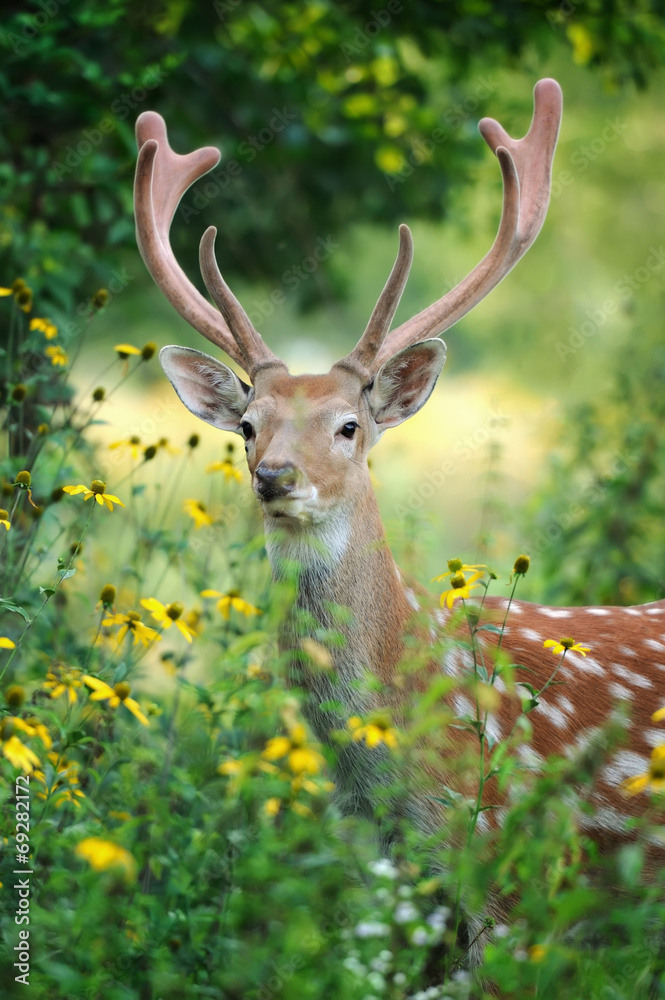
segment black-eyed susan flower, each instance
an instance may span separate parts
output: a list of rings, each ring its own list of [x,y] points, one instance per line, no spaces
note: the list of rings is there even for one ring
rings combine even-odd
[[[117,591],[115,585],[108,583],[102,587],[97,608],[101,604],[106,610],[112,610],[116,597]]]
[[[0,636],[0,649],[14,649],[16,644],[12,640],[7,637]]]
[[[44,317],[33,317],[30,322],[29,327],[30,331],[37,330],[43,333],[46,339],[49,340],[53,339],[57,336],[58,330],[56,325],[50,320]]]
[[[93,480],[89,488],[82,484],[71,486],[65,486],[62,488],[64,492],[70,495],[84,494],[84,502],[94,496],[96,502],[100,505],[106,504],[107,508],[112,512],[115,504],[125,508],[125,504],[114,495],[106,493],[106,483],[100,480]]]
[[[51,345],[46,347],[44,352],[46,356],[50,358],[53,366],[66,366],[69,360],[68,356],[64,349],[58,345]]]
[[[486,569],[485,564],[468,565],[463,563],[461,559],[456,558],[447,561],[448,568],[448,572],[433,578],[432,582],[439,582],[450,576]],[[478,572],[477,577],[483,574]]]
[[[77,668],[59,665],[54,667],[51,671],[47,672],[46,679],[42,685],[42,689],[50,692],[50,697],[54,699],[61,696],[62,694],[66,694],[70,704],[74,704],[77,700],[77,691],[82,687],[81,670]]]
[[[125,343],[114,346],[114,349],[121,360],[126,360],[131,356],[137,356],[141,355],[141,350],[133,345]]]
[[[88,862],[93,869],[98,872],[113,870],[120,870],[128,881],[136,877],[137,864],[132,854],[124,848],[114,842],[98,837],[89,837],[80,842],[75,849],[76,854]]]
[[[365,741],[368,747],[373,748],[382,743],[392,749],[397,747],[399,739],[397,730],[390,726],[390,721],[388,717],[383,715],[374,715],[365,724],[359,716],[354,716],[349,719],[347,724],[354,741]]]
[[[9,520],[9,514],[7,510],[0,508],[0,526],[4,527],[6,531],[10,531],[11,524]]]
[[[665,792],[665,745],[658,745],[651,752],[648,772],[626,780],[622,784],[622,791],[629,796],[636,795],[643,791],[648,790],[660,793]]]
[[[125,614],[117,612],[102,620],[102,625],[106,627],[116,625],[120,626],[117,636],[117,647],[121,645],[128,632],[133,635],[133,644],[137,645],[139,641],[146,647],[153,641],[158,641],[162,638],[157,631],[142,622],[141,615],[134,611],[129,611]]]
[[[590,647],[584,647],[571,638],[567,637],[563,637],[558,641],[551,639],[544,641],[543,645],[547,648],[551,648],[553,654],[556,655],[564,654],[568,651],[577,652],[584,656],[590,649]]]
[[[155,620],[161,624],[163,628],[168,630],[174,624],[187,641],[191,643],[193,638],[196,634],[181,617],[184,610],[183,605],[179,602],[173,602],[165,606],[155,598],[150,598],[146,599],[141,599],[141,605],[147,609]]]
[[[308,774],[318,774],[325,765],[325,759],[315,746],[308,743],[305,727],[301,724],[296,724],[289,727],[289,735],[274,737],[267,742],[261,756],[264,760],[273,761],[285,759],[288,767],[294,775]]]
[[[34,778],[44,786],[43,791],[38,791],[37,796],[45,801],[54,796],[56,808],[61,808],[69,803],[76,808],[80,808],[80,800],[85,798],[84,793],[77,787],[79,783],[79,766],[77,762],[70,761],[61,754],[54,752],[49,752],[47,756],[52,768],[50,772],[50,783],[43,771],[38,769],[34,773]]]
[[[220,598],[217,604],[218,609],[224,618],[228,620],[230,616],[230,609],[232,608],[247,616],[262,614],[262,611],[240,597],[239,591],[235,590],[230,590],[225,594],[216,590],[208,589],[201,592],[201,596],[207,598]]]
[[[40,767],[40,761],[36,754],[15,735],[10,735],[8,739],[0,741],[0,748],[3,754],[13,766],[20,769],[25,773],[31,773],[35,767]]]
[[[125,448],[130,451],[131,455],[134,460],[138,459],[141,446],[141,440],[137,435],[133,435],[128,438],[110,444],[108,449],[113,450],[121,448]]]
[[[149,722],[136,701],[130,697],[131,691],[130,685],[125,682],[118,683],[112,688],[102,680],[88,675],[83,675],[82,680],[94,690],[90,696],[91,700],[108,700],[110,707],[115,709],[122,703],[143,725],[148,726]]]
[[[24,282],[24,286],[14,294],[14,298],[17,305],[21,310],[27,314],[31,311],[33,299],[32,291]]]
[[[13,684],[6,689],[4,693],[5,699],[10,708],[17,709],[21,707],[25,700],[25,691],[23,687],[19,685]]]
[[[241,482],[242,478],[241,472],[237,469],[229,458],[227,458],[220,461],[216,461],[209,464],[205,469],[206,473],[212,473],[220,471],[224,474],[225,481],[228,482],[233,480]]]
[[[194,520],[196,531],[205,526],[209,526],[214,523],[213,519],[202,502],[192,499],[188,499],[183,502],[183,511],[187,514]]]
[[[467,599],[471,596],[471,591],[481,585],[476,582],[483,574],[483,570],[476,571],[467,579],[462,571],[454,573],[451,577],[451,588],[443,592],[440,597],[440,601],[441,607],[445,603],[448,608],[452,608],[454,601],[458,599]]]

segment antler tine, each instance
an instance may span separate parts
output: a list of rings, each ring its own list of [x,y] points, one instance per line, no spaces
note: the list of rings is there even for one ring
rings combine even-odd
[[[365,369],[371,370],[373,364],[389,331],[391,323],[405,287],[410,270],[413,257],[413,241],[408,225],[399,225],[399,245],[398,254],[389,277],[372,313],[367,326],[357,345],[345,360],[356,363]]]
[[[491,250],[461,282],[439,300],[390,333],[383,343],[375,362],[379,365],[403,348],[443,332],[465,315],[503,279],[535,240],[544,222],[549,201],[551,180],[551,168],[561,117],[563,93],[554,79],[542,79],[534,87],[534,114],[528,133],[521,140],[512,139],[495,119],[485,118],[479,124],[479,131],[499,160],[504,188],[502,216],[498,232]]]
[[[200,243],[200,265],[203,278],[209,293],[220,310],[236,342],[250,365],[245,367],[251,379],[259,367],[276,364],[284,365],[268,347],[254,327],[246,312],[221,275],[215,256],[214,247],[217,230],[212,226],[205,231]]]
[[[141,114],[136,123],[137,142],[139,146],[134,193],[137,241],[141,254],[150,274],[179,314],[194,328],[222,349],[246,371],[249,361],[236,342],[223,317],[201,294],[182,271],[173,254],[169,239],[170,226],[180,199],[192,183],[215,166],[221,156],[215,147],[205,147],[185,155],[176,154],[169,146],[165,123],[159,114],[149,111]]]

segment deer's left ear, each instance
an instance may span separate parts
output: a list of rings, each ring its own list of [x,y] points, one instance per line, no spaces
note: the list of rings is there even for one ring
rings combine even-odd
[[[415,414],[427,401],[439,376],[446,359],[446,346],[439,338],[433,338],[406,348],[400,351],[382,365],[367,393],[371,413],[380,430],[397,425]]]

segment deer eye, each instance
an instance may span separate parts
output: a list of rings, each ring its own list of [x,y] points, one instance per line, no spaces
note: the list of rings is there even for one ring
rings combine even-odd
[[[252,425],[248,421],[244,420],[239,424],[240,430],[244,437],[246,441],[250,439],[254,433]]]
[[[345,437],[349,439],[353,438],[356,430],[359,425],[354,421],[350,421],[345,424],[341,429],[340,433]]]

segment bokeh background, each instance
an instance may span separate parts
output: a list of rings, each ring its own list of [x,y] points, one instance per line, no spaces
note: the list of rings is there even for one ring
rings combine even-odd
[[[665,119],[662,111],[665,4],[561,0],[353,3],[156,0],[136,5],[125,0],[6,3],[0,76],[3,125],[0,136],[0,285],[24,276],[59,329],[62,344],[99,286],[112,292],[77,358],[78,391],[88,390],[116,342],[190,345],[219,354],[177,316],[153,285],[135,248],[131,199],[136,150],[132,127],[139,112],[152,108],[165,116],[176,151],[214,144],[223,152],[220,166],[186,194],[171,238],[181,261],[198,286],[197,245],[204,228],[217,225],[219,265],[263,335],[294,371],[325,371],[359,337],[395,257],[398,223],[409,222],[415,235],[415,264],[396,322],[426,306],[464,276],[491,246],[502,206],[499,169],[476,129],[482,115],[496,116],[515,137],[525,133],[532,114],[532,86],[541,76],[555,76],[564,88],[564,119],[554,166],[552,200],[544,230],[524,260],[480,306],[446,334],[448,361],[435,395],[420,415],[385,436],[372,455],[380,506],[399,560],[426,581],[453,555],[506,569],[521,550],[533,559],[522,597],[561,603],[631,603],[665,596],[663,507],[665,332],[661,318],[665,283]],[[109,400],[95,433],[102,447],[136,433],[145,441],[200,432],[209,459],[222,457],[229,436],[207,427],[185,412],[154,363]],[[302,267],[318,247],[321,261],[311,273]],[[192,494],[184,476],[181,497]]]

